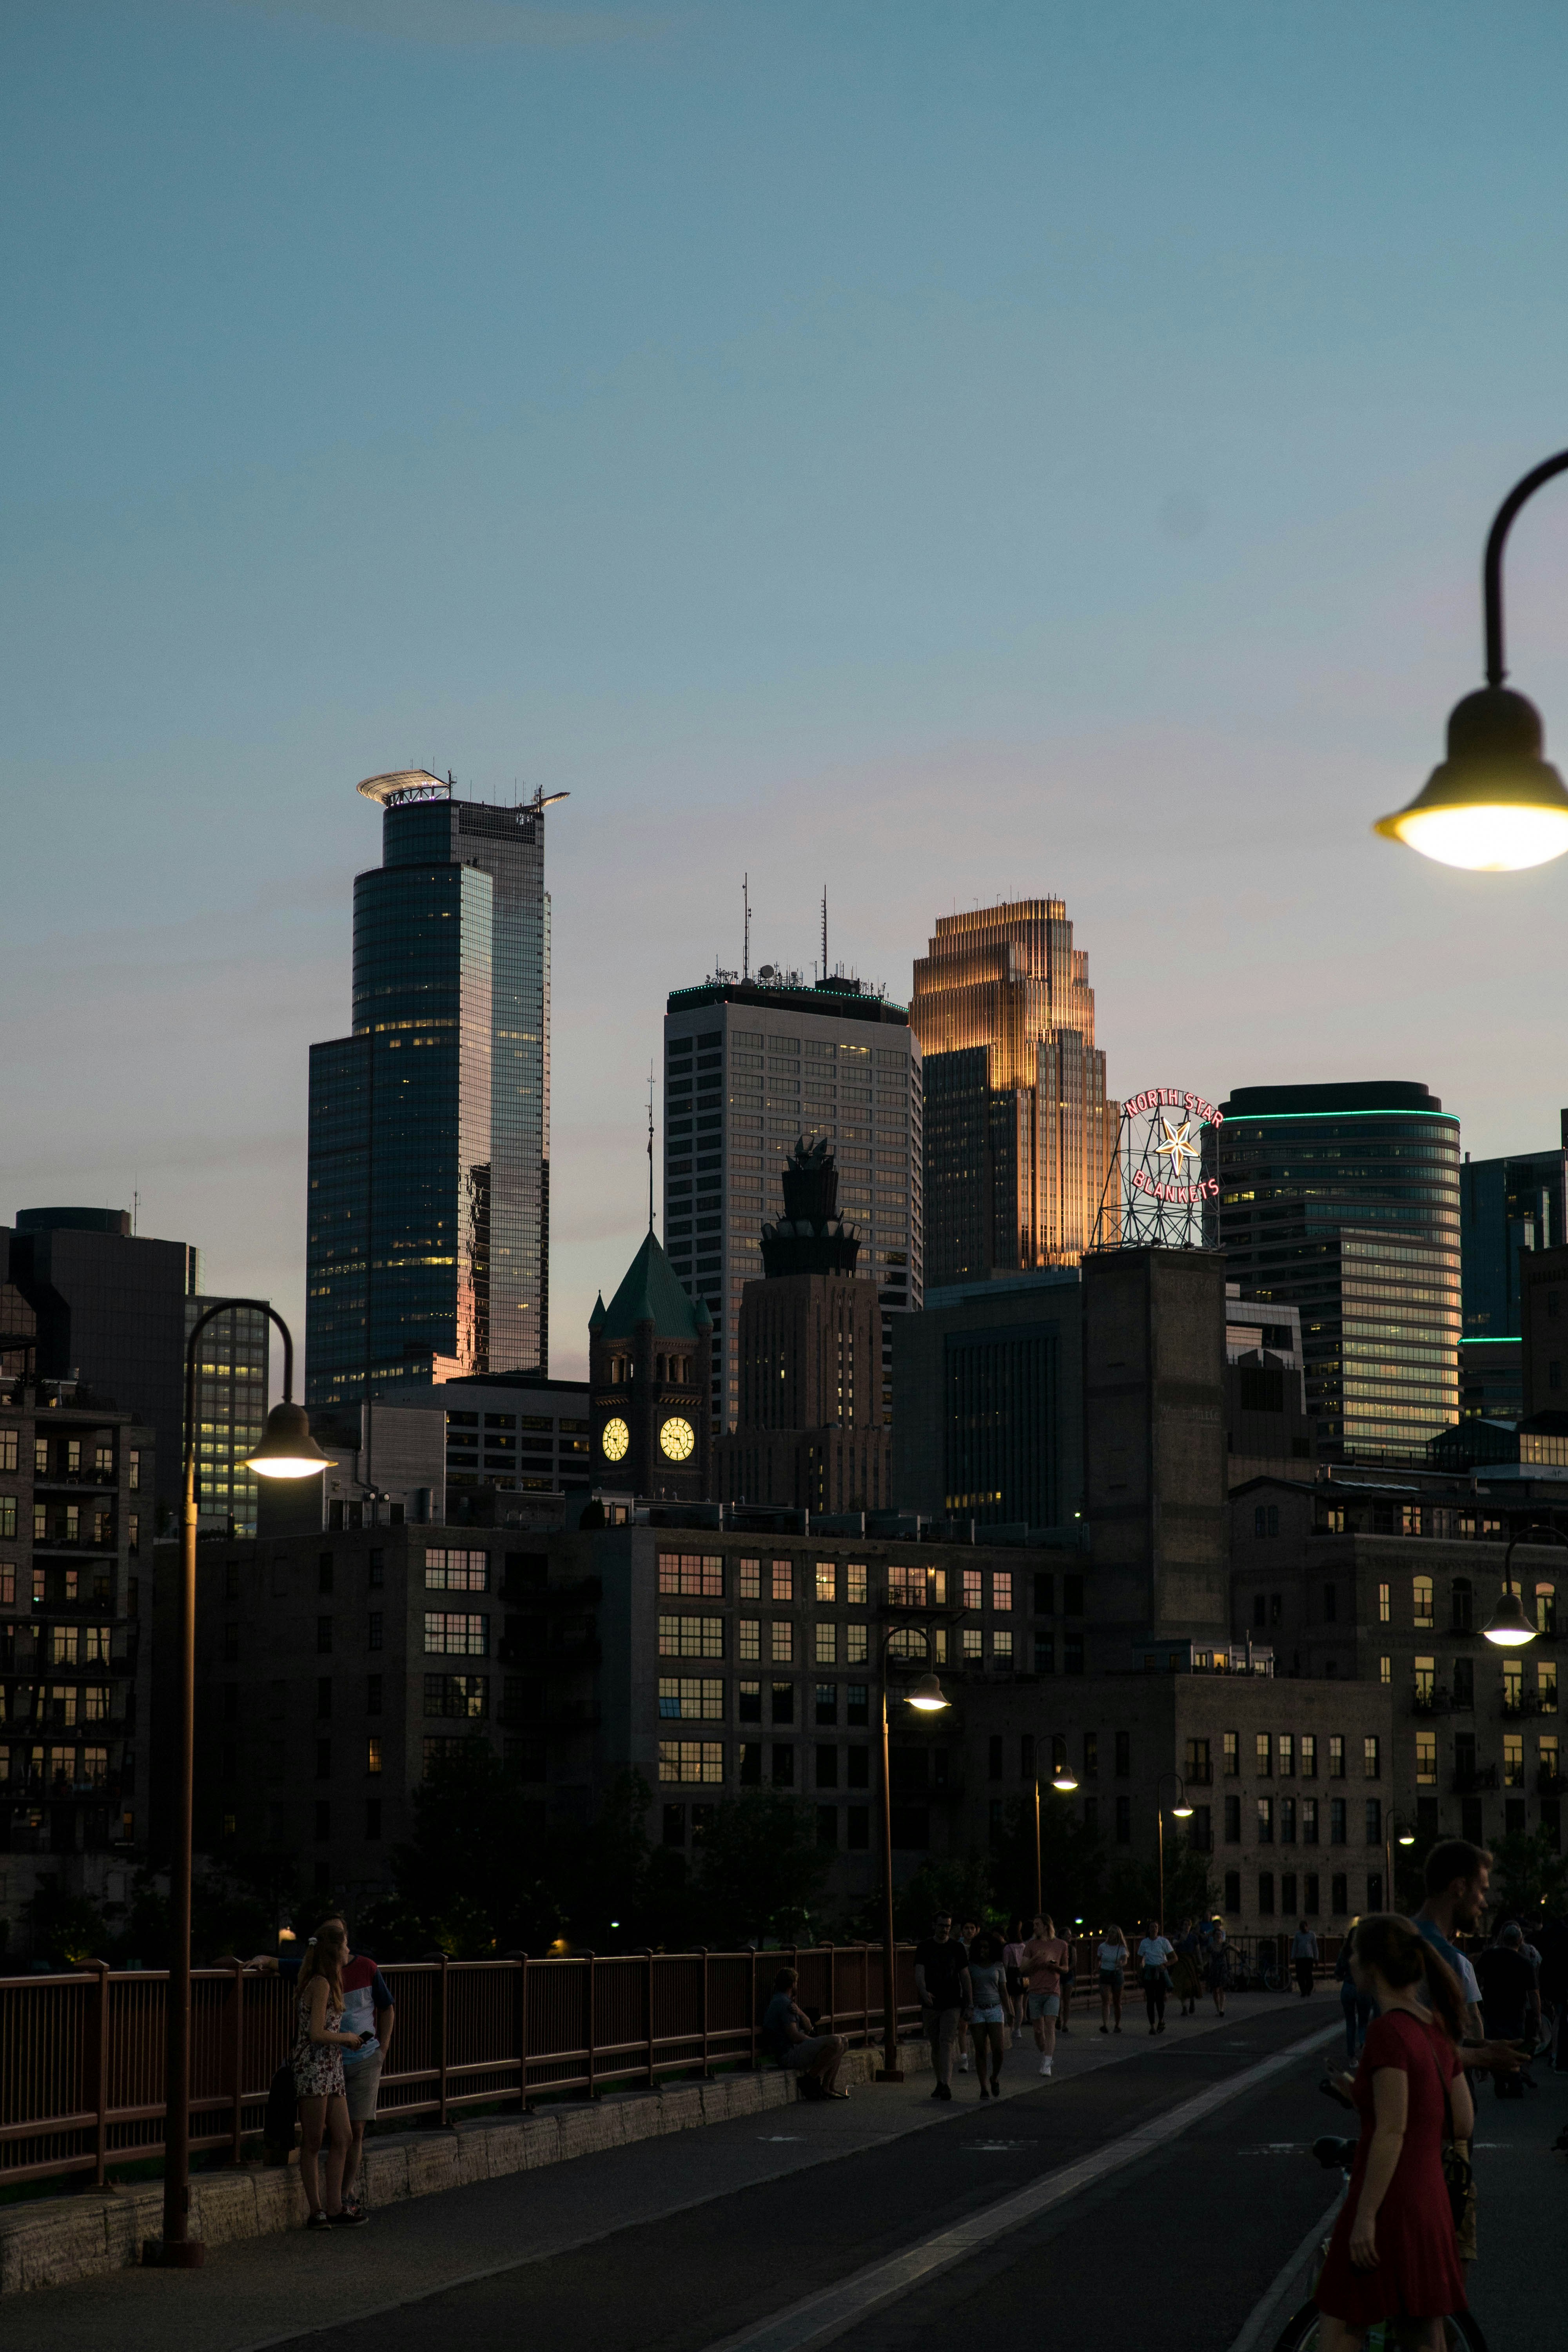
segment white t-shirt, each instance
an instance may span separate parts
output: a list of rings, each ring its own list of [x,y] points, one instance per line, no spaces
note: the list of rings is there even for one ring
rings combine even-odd
[[[1121,1944],[1101,1942],[1099,1947],[1099,1964],[1100,1970],[1106,1972],[1118,1971],[1124,1968],[1127,1956],[1125,1948]]]
[[[1154,1968],[1165,1965],[1173,1956],[1173,1946],[1163,1936],[1155,1937],[1145,1937],[1139,1943],[1139,1956],[1145,1967]]]

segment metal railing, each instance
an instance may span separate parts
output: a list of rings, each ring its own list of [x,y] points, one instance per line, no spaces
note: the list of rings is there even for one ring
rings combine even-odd
[[[383,2122],[446,2124],[468,2110],[655,2084],[669,2075],[709,2076],[716,2066],[759,2066],[761,2020],[780,1966],[797,1969],[799,2002],[856,2047],[873,2043],[882,2032],[882,1950],[861,1945],[721,1953],[699,1951],[466,1962],[441,1960],[385,1967],[397,2016],[377,2109]],[[96,1961],[77,1973],[0,1979],[0,2183],[85,2174],[101,2186],[110,2168],[163,2156],[166,1981],[163,1971],[116,1971]],[[289,2056],[296,2027],[293,1982],[237,1962],[193,1972],[191,2147],[239,2162],[244,2142],[261,2132],[272,2077]],[[898,2015],[901,2033],[920,2031],[910,1946],[898,1952]]]

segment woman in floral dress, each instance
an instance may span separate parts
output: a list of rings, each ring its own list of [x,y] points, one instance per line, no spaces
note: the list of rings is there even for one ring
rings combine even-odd
[[[340,2189],[351,2133],[342,2066],[343,2049],[358,2049],[368,2036],[342,2031],[344,2000],[343,1969],[348,1958],[347,1934],[341,1920],[326,1921],[310,1942],[298,1980],[297,2021],[292,2063],[301,2128],[300,2177],[310,2210],[306,2228],[320,2230],[359,2223],[364,2215],[343,2210]],[[318,2174],[318,2158],[324,2136],[328,2144],[322,2182]]]

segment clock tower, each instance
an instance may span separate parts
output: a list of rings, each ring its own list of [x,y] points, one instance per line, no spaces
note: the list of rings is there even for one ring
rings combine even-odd
[[[651,1230],[606,1308],[600,1296],[589,1322],[591,1471],[594,1484],[653,1500],[704,1500],[710,1494],[710,1365],[713,1323],[704,1300],[689,1298]]]

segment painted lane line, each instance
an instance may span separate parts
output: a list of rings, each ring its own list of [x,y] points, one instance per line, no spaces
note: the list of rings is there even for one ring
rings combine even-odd
[[[1342,2190],[1309,2231],[1247,2317],[1228,2352],[1261,2352],[1261,2347],[1275,2339],[1287,2318],[1307,2296],[1313,2266],[1323,2241],[1331,2233],[1340,2207]]]
[[[709,2352],[798,2352],[832,2340],[875,2311],[921,2286],[1026,2221],[1034,2220],[1107,2177],[1162,2149],[1197,2122],[1297,2065],[1305,2056],[1343,2032],[1336,2022],[1187,2100],[1149,2125],[1020,2190],[975,2217],[943,2230],[709,2347]]]

